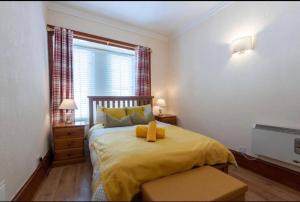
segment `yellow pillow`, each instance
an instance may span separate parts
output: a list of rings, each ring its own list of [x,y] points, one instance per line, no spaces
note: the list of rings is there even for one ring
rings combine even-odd
[[[144,107],[138,106],[140,107],[127,107],[126,109],[127,115],[129,115],[133,113],[137,113],[139,116],[144,117]]]
[[[117,119],[121,119],[126,116],[126,113],[125,108],[102,108],[103,112]]]

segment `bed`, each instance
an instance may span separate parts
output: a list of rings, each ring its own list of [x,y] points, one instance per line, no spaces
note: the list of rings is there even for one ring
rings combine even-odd
[[[89,120],[90,128],[88,137],[91,160],[93,168],[92,186],[93,192],[92,200],[98,201],[113,200],[120,200],[127,201],[135,199],[141,194],[139,189],[141,184],[161,177],[191,169],[198,166],[209,164],[227,173],[228,164],[236,164],[234,157],[228,149],[223,145],[215,140],[197,133],[164,123],[157,122],[158,126],[166,129],[166,138],[153,143],[149,143],[141,139],[135,137],[135,126],[130,126],[110,128],[105,128],[99,124],[95,124],[96,112],[96,108],[101,107],[116,108],[138,106],[152,104],[153,96],[121,96],[117,97],[113,96],[89,96]]]

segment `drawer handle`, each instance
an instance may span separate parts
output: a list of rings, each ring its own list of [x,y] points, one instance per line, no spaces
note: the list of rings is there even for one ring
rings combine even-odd
[[[300,161],[296,160],[293,160],[294,163],[298,163],[299,165]]]
[[[67,154],[68,157],[72,156],[72,154]]]

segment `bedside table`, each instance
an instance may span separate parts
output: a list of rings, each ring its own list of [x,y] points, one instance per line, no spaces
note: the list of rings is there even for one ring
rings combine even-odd
[[[174,115],[166,114],[162,114],[160,115],[155,115],[155,119],[158,121],[174,125],[177,125],[177,117]]]
[[[69,164],[74,163],[82,162],[85,160],[84,155],[84,139],[85,127],[86,123],[82,122],[76,122],[71,124],[67,124],[61,123],[53,125],[53,135],[54,153],[54,157],[53,166],[57,166]]]

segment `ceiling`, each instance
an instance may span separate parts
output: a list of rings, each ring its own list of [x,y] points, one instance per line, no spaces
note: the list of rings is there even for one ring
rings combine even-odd
[[[197,21],[201,21],[211,15],[216,10],[224,6],[227,3],[220,1],[169,1],[62,1],[57,3],[73,8],[85,11],[103,17],[111,19],[151,31],[168,37],[174,35]]]

